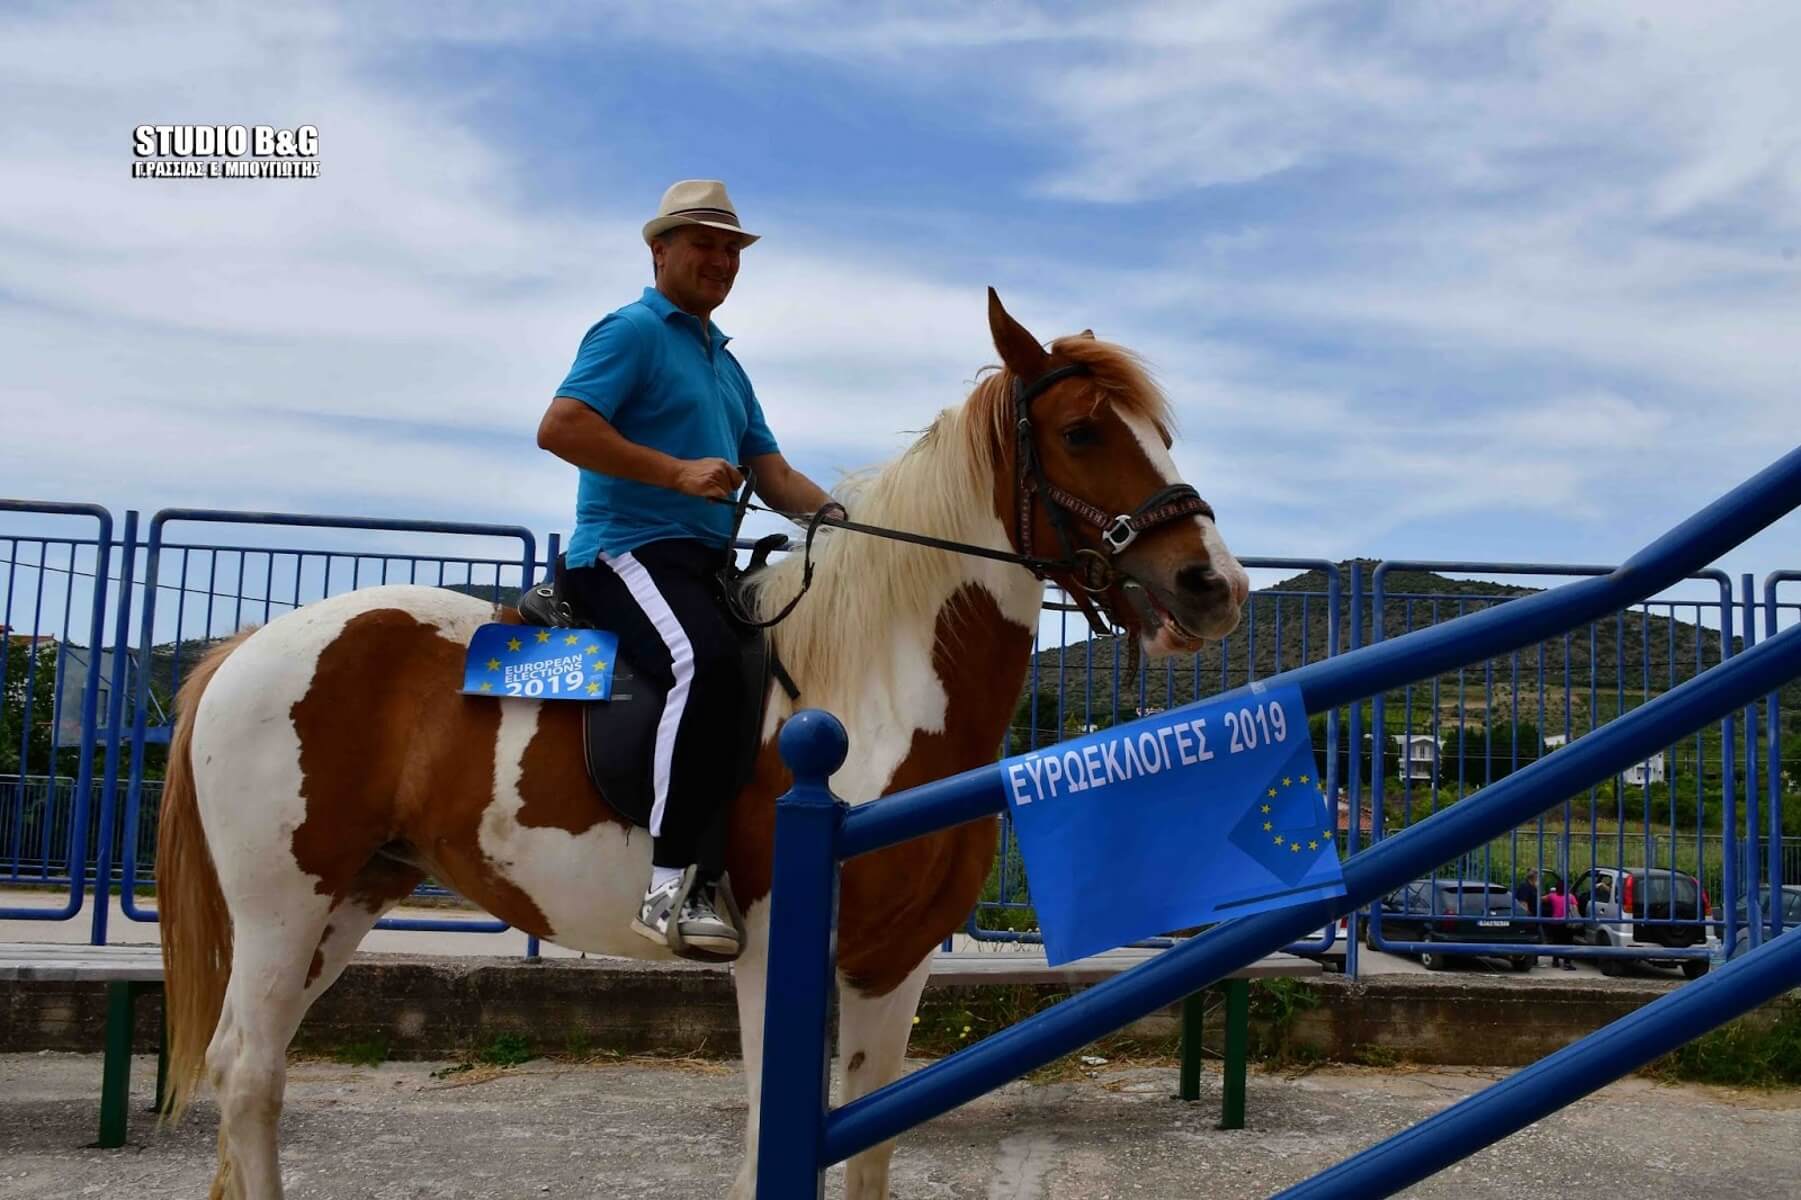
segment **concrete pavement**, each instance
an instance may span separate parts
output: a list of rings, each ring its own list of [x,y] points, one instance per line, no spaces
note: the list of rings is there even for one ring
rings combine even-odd
[[[547,1062],[446,1074],[442,1063],[389,1063],[372,1069],[304,1062],[292,1068],[282,1129],[289,1200],[541,1200],[545,1197],[647,1198],[722,1196],[735,1169],[746,1106],[737,1063],[628,1062],[586,1065]],[[1011,1084],[904,1137],[895,1161],[895,1196],[968,1200],[1105,1200],[1128,1197],[1261,1198],[1429,1115],[1503,1075],[1489,1070],[1328,1068],[1298,1075],[1252,1073],[1246,1130],[1218,1132],[1218,1076],[1205,1075],[1199,1104],[1176,1102],[1174,1068],[1107,1064],[1062,1081]],[[1610,1087],[1403,1195],[1444,1200],[1619,1196],[1642,1200],[1733,1200],[1795,1196],[1801,1166],[1801,1096],[1662,1085],[1634,1078]],[[212,1171],[217,1109],[203,1099],[178,1130],[157,1132],[150,1117],[136,1112],[129,1146],[115,1151],[91,1151],[100,1067],[98,1055],[0,1055],[0,1199],[45,1200],[93,1196],[154,1200],[203,1196]],[[153,1063],[135,1063],[140,1105],[148,1102]]]

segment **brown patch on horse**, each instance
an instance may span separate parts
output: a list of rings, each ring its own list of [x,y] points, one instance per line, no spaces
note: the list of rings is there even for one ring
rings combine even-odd
[[[899,986],[923,958],[964,922],[976,903],[996,854],[999,820],[990,816],[854,859],[845,865],[841,886],[839,970],[866,995],[883,995]],[[887,795],[994,761],[1027,669],[1033,631],[1005,619],[989,591],[971,584],[959,590],[941,610],[936,624],[933,665],[949,696],[943,731],[915,731],[909,752],[883,790]]]
[[[319,943],[315,948],[303,986],[310,987],[319,976],[323,968],[324,960],[324,946],[331,936],[334,927],[328,923],[322,932]]]
[[[984,818],[851,860],[844,867],[841,882],[838,967],[853,984],[872,997],[892,991],[973,909],[994,859],[998,840],[998,820]],[[950,698],[943,732],[915,731],[910,750],[883,790],[886,795],[993,761],[1027,670],[1032,631],[1007,620],[987,590],[971,584],[959,590],[938,614],[932,662]],[[753,781],[734,806],[729,864],[734,894],[745,904],[763,899],[770,891],[774,803],[792,782],[772,740],[764,745]]]
[[[425,877],[424,871],[408,863],[378,856],[365,866],[352,883],[347,899],[370,913],[382,913],[392,904],[408,897]]]
[[[361,882],[379,893],[399,885],[400,875],[389,879],[374,856],[382,846],[401,841],[432,865],[434,874],[498,917],[532,933],[548,935],[548,922],[531,897],[503,877],[482,851],[479,838],[482,814],[493,801],[496,740],[500,722],[499,700],[460,694],[465,648],[401,609],[376,609],[355,616],[320,654],[308,692],[289,711],[298,737],[306,818],[292,835],[292,849],[300,869],[317,878],[316,891],[338,898],[355,894]]]
[[[425,872],[411,865],[378,855],[363,868],[352,881],[348,889],[334,896],[332,907],[333,913],[347,901],[373,915],[381,914],[394,904],[408,897],[425,877]],[[335,924],[328,922],[321,934],[305,980],[305,986],[310,987],[323,972],[325,948],[334,933]]]
[[[727,868],[734,897],[743,908],[761,901],[769,895],[772,885],[775,803],[792,786],[792,777],[779,753],[776,736],[772,736],[760,748],[751,780],[734,801],[730,814],[727,854]]]
[[[522,756],[519,789],[523,802],[517,818],[520,826],[561,829],[578,836],[608,819],[630,832],[634,825],[609,804],[594,786],[587,770],[583,746],[584,705],[546,702],[541,706],[537,729]]]

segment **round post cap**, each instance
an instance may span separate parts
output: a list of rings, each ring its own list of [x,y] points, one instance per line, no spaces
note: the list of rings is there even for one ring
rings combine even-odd
[[[848,753],[848,735],[839,720],[829,712],[817,709],[805,709],[798,712],[784,724],[779,736],[779,747],[782,757],[797,778],[824,780],[841,767]]]

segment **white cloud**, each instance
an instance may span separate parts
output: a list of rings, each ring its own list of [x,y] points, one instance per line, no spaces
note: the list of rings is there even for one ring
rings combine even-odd
[[[961,258],[872,231],[857,241],[770,218],[721,323],[731,330],[788,447],[824,475],[897,450],[988,361],[981,284],[1030,279],[1012,303],[1042,335],[1089,325],[1148,354],[1182,413],[1181,463],[1225,513],[1235,549],[1347,555],[1470,513],[1550,514],[1614,554],[1794,439],[1792,334],[1801,313],[1801,92],[1790,76],[1801,43],[1792,6],[1406,6],[1381,15],[1295,4],[1147,4],[1074,15],[1021,4],[923,7],[872,16],[837,5],[445,8],[428,23],[380,9],[196,9],[182,20],[125,6],[45,10],[0,20],[0,102],[8,111],[9,188],[0,191],[0,268],[7,281],[0,396],[7,409],[9,490],[105,495],[109,503],[345,508],[563,522],[569,473],[530,444],[537,415],[587,323],[643,286],[636,229],[649,195],[543,202],[513,149],[479,132],[482,90],[403,80],[384,57],[401,43],[531,47],[655,39],[662,53],[731,54],[772,79],[796,55],[827,62],[898,94],[958,98],[971,121],[1032,151],[1015,188],[968,193],[965,210],[918,219],[987,230],[985,253]],[[1044,205],[1104,225],[1166,222],[1226,184],[1331,169],[1391,187],[1394,206],[1278,214],[1158,244],[1140,263],[1092,263],[1082,242],[1029,242],[992,213]],[[324,176],[307,182],[184,183],[127,179],[127,134],[138,122],[311,121],[323,131]],[[1610,511],[1655,492],[1664,507],[1607,522]],[[1667,446],[1684,471],[1646,472],[1647,455]]]

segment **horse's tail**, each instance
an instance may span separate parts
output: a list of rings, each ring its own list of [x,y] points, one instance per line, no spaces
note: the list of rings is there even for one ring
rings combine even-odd
[[[206,1052],[219,1020],[232,961],[232,925],[200,819],[191,760],[191,744],[199,700],[216,670],[250,631],[246,630],[213,649],[195,666],[179,690],[160,809],[156,870],[158,908],[164,969],[168,1068],[164,1118],[177,1121],[192,1099],[204,1068]]]

